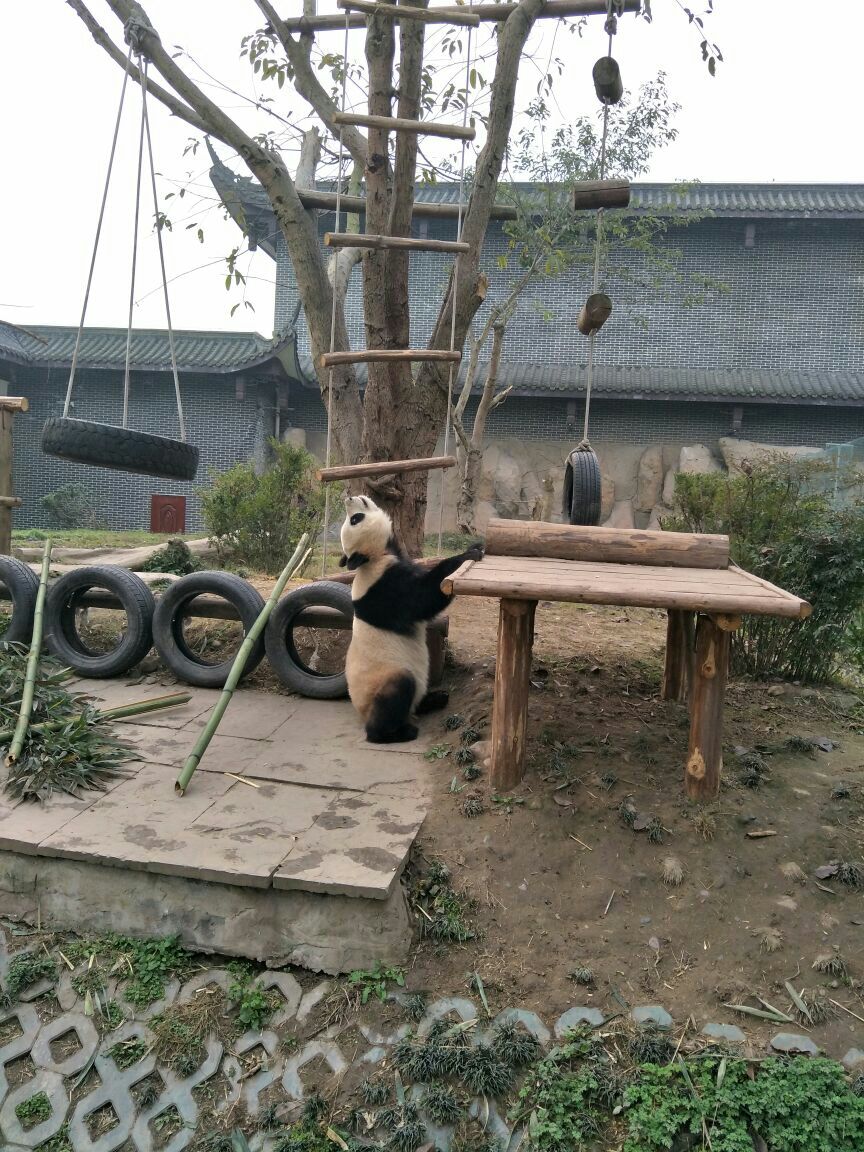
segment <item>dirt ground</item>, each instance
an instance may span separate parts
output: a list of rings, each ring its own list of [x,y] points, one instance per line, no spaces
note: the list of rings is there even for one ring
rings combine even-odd
[[[468,782],[454,757],[466,727],[488,736],[492,702],[497,614],[494,602],[464,599],[451,608],[448,712],[423,722],[434,730],[443,757],[432,762],[439,793],[416,846],[414,877],[439,860],[451,870],[453,888],[467,899],[474,938],[462,946],[421,943],[412,957],[407,987],[437,994],[464,990],[478,973],[491,1008],[517,1004],[550,1017],[576,1003],[600,1007],[608,1017],[637,1004],[662,1004],[677,1021],[739,1023],[753,1038],[767,1038],[785,1027],[723,1008],[724,1001],[761,1008],[759,997],[788,1010],[787,979],[799,990],[820,988],[861,1019],[833,1006],[834,1017],[810,1030],[820,1047],[841,1052],[864,1036],[864,888],[813,873],[833,861],[864,861],[864,700],[849,691],[732,680],[727,689],[723,791],[718,801],[700,811],[685,799],[683,783],[688,730],[687,706],[659,700],[666,615],[656,611],[541,603],[537,613],[525,781],[507,797],[492,794],[486,776]],[[196,625],[209,658],[224,658],[240,639],[230,623]],[[283,691],[265,661],[246,683],[266,690]],[[684,872],[680,885],[665,884],[662,870],[672,856]],[[482,812],[470,819],[462,812],[467,798],[481,800]],[[589,969],[594,983],[579,984],[572,975],[578,969]],[[347,636],[330,634],[340,657]],[[447,729],[446,716],[463,717],[462,727]],[[266,595],[272,582],[253,580]],[[830,751],[807,745],[817,739]]]

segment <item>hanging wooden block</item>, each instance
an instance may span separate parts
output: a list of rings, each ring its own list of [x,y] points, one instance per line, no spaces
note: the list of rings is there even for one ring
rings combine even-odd
[[[611,180],[585,181],[575,185],[573,192],[573,206],[575,211],[594,210],[601,208],[620,208],[627,207],[630,202],[630,186],[629,181],[621,179]]]
[[[611,56],[603,56],[595,63],[592,73],[595,91],[600,102],[606,105],[617,104],[623,96],[623,85],[619,65]]]
[[[601,328],[611,314],[612,310],[612,300],[606,293],[595,293],[590,295],[580,311],[577,321],[577,326],[581,334],[587,336]]]

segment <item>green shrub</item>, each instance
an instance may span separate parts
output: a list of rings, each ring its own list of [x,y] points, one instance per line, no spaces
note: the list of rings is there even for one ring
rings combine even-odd
[[[203,569],[203,564],[190,550],[187,544],[182,539],[172,539],[159,549],[146,561],[141,566],[139,570],[154,573],[172,573],[180,577]]]
[[[805,682],[828,680],[849,655],[856,641],[850,624],[864,603],[864,508],[860,505],[844,509],[832,507],[830,493],[815,490],[825,466],[816,462],[777,460],[751,467],[748,474],[677,475],[676,496],[681,515],[664,526],[693,532],[716,532],[729,534],[733,560],[748,571],[811,602],[814,613],[805,621],[788,621],[771,617],[745,616],[743,628],[732,636],[732,669],[758,676],[778,676]]]
[[[211,488],[200,492],[204,523],[222,561],[230,557],[258,570],[274,574],[280,572],[303,533],[317,530],[323,512],[324,493],[314,476],[314,461],[305,449],[271,440],[272,462],[259,474],[251,463],[240,463],[223,473],[214,475]]]
[[[42,497],[40,503],[48,517],[51,527],[68,529],[94,527],[96,523],[95,507],[90,492],[79,484],[70,483]]]

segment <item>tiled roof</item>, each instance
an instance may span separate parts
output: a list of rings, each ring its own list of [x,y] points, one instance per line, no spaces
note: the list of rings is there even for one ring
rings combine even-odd
[[[295,342],[293,331],[273,341],[253,332],[174,331],[178,368],[187,372],[198,371],[228,373],[255,366],[275,357]],[[0,357],[7,353],[10,359],[36,366],[69,366],[78,329],[70,326],[30,326],[26,333],[12,331],[0,322]],[[121,370],[125,364],[126,330],[119,328],[84,328],[79,355],[80,367]],[[131,361],[136,371],[165,371],[171,369],[167,330],[133,329]]]
[[[717,399],[767,402],[848,403],[864,401],[864,372],[839,371],[759,370],[746,369],[720,370],[595,365],[593,392],[597,396],[613,398]],[[499,385],[513,387],[514,394],[580,396],[585,392],[585,369],[583,365],[561,365],[510,362],[500,364]],[[477,378],[482,381],[484,373],[481,367]]]

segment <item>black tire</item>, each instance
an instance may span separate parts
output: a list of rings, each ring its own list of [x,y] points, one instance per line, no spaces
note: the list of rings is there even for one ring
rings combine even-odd
[[[601,514],[602,480],[598,458],[592,449],[575,449],[569,456],[566,464],[562,506],[564,518],[572,525],[596,526],[599,522]]]
[[[237,612],[246,635],[264,608],[264,600],[258,591],[237,575],[219,571],[190,573],[169,586],[158,600],[153,621],[154,642],[161,660],[177,677],[191,685],[210,688],[223,688],[231,670],[233,658],[217,663],[208,663],[190,648],[184,636],[183,626],[189,604],[198,596],[207,594],[216,596],[232,605]],[[259,638],[248,658],[241,680],[253,672],[264,658],[264,640]]]
[[[296,648],[293,635],[295,622],[299,614],[306,608],[321,607],[335,609],[348,619],[353,621],[353,606],[349,586],[331,581],[318,581],[293,590],[281,600],[272,613],[265,630],[265,644],[268,661],[282,684],[298,694],[309,698],[327,700],[344,698],[348,692],[344,668],[336,674],[321,674],[308,667],[302,660]]]
[[[48,419],[43,427],[41,445],[46,454],[83,464],[177,480],[193,480],[197,474],[199,451],[196,446],[169,438],[106,424],[74,419],[53,417]]]
[[[0,643],[27,643],[30,639],[39,580],[33,571],[25,564],[17,559],[7,556],[0,556],[0,583],[6,588],[8,599],[11,603],[11,619],[4,632],[0,632]]]
[[[79,675],[91,678],[107,678],[123,675],[140,662],[152,648],[152,626],[155,604],[151,591],[137,575],[123,568],[111,566],[91,566],[77,569],[60,577],[48,592],[45,608],[45,642],[50,652]],[[85,594],[93,588],[109,591],[119,600],[127,619],[127,627],[119,644],[107,653],[98,652],[88,647],[78,632],[76,613]]]

